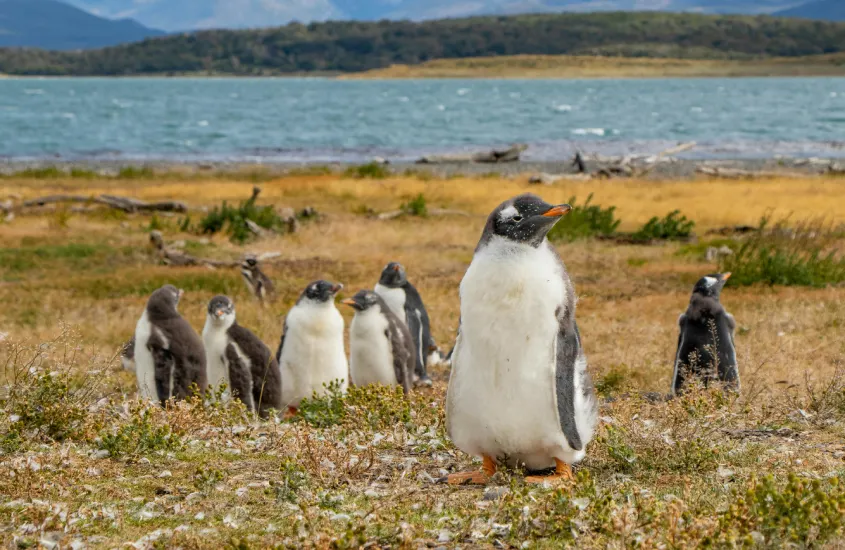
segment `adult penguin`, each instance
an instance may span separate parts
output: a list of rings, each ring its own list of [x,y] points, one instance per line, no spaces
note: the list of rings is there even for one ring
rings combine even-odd
[[[361,290],[352,298],[341,302],[355,309],[355,315],[350,326],[350,373],[353,384],[357,386],[365,386],[371,384],[400,385],[406,395],[411,391],[415,350],[408,327],[393,312],[379,295],[371,291]]]
[[[209,387],[215,394],[224,383],[228,389],[221,397],[224,402],[233,395],[246,405],[249,410],[257,413],[263,418],[267,418],[271,409],[282,410],[281,377],[278,362],[270,350],[254,333],[237,322],[234,304],[230,298],[221,295],[213,298],[209,303],[206,323],[202,335],[206,352]]]
[[[192,327],[177,311],[177,306],[183,292],[172,285],[167,285],[153,292],[148,301],[144,313],[136,325],[134,353],[139,396],[143,399],[157,401],[164,405],[170,398],[185,399],[196,390],[204,394],[207,384],[206,359],[202,341]]]
[[[401,264],[392,261],[384,268],[379,281],[374,290],[385,302],[396,315],[401,320],[407,325],[413,340],[415,351],[415,366],[414,373],[418,383],[431,386],[432,382],[427,373],[427,360],[432,346],[436,346],[431,336],[430,321],[421,297],[416,288],[408,281],[405,269]]]
[[[345,392],[348,385],[348,363],[344,348],[344,320],[335,305],[335,297],[344,285],[319,280],[308,285],[295,305],[286,316],[282,338],[276,356],[282,372],[282,400],[290,415],[296,414],[302,399],[325,394],[328,385],[334,382],[339,383],[339,390]]]
[[[500,462],[534,471],[555,468],[553,476],[526,478],[530,483],[571,477],[571,465],[583,459],[597,423],[597,402],[575,318],[576,298],[573,285],[558,254],[546,238],[553,225],[572,208],[568,205],[551,206],[535,195],[527,194],[508,200],[495,209],[489,217],[471,263],[460,285],[461,321],[454,351],[446,406],[448,434],[459,449],[483,459],[482,471],[449,475],[446,480],[451,484],[485,483]]]
[[[707,275],[698,281],[694,287],[688,308],[679,318],[679,333],[678,346],[675,359],[672,389],[674,395],[680,394],[691,379],[698,379],[706,386],[716,379],[727,388],[739,391],[740,383],[734,339],[736,324],[734,317],[724,309],[720,301],[721,292],[732,273]]]

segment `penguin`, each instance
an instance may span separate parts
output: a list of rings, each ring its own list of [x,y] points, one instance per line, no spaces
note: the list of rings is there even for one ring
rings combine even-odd
[[[688,308],[679,318],[679,335],[677,351],[675,357],[672,390],[673,395],[681,394],[690,377],[699,378],[706,387],[712,380],[717,380],[723,384],[725,388],[739,391],[740,383],[734,338],[736,323],[734,317],[726,311],[720,302],[721,292],[732,273],[707,275],[698,281],[694,287]]]
[[[167,285],[155,291],[150,297],[144,312],[136,325],[134,352],[139,398],[159,401],[163,406],[170,398],[185,399],[193,393],[195,387],[203,395],[207,385],[206,359],[202,341],[190,325],[177,311],[177,306],[183,292],[172,285]]]
[[[348,386],[348,364],[344,347],[344,321],[334,302],[335,296],[344,286],[321,280],[308,285],[293,308],[288,312],[284,324],[284,330],[276,356],[282,374],[282,402],[289,415],[295,415],[302,399],[325,394],[326,386],[336,381],[340,384],[340,391],[345,392]]]
[[[209,302],[207,318],[202,335],[206,353],[209,391],[216,393],[224,382],[227,388],[221,396],[223,401],[227,401],[233,395],[244,403],[249,410],[258,413],[261,418],[268,418],[270,409],[282,410],[281,375],[278,362],[268,347],[250,330],[239,325],[236,319],[235,306],[231,299],[226,296],[216,296]]]
[[[135,355],[135,337],[133,333],[132,338],[124,344],[121,350],[121,362],[123,369],[133,373],[136,372]]]
[[[597,426],[598,405],[575,317],[576,299],[574,287],[559,255],[546,238],[549,231],[572,208],[568,205],[551,206],[535,195],[525,193],[500,204],[489,217],[471,263],[460,285],[460,325],[454,350],[446,403],[447,431],[454,444],[464,452],[484,459],[481,472],[453,474],[443,480],[451,484],[485,483],[501,463],[535,472],[555,468],[552,476],[528,476],[525,481],[536,483],[572,478],[571,465],[581,460]]]
[[[353,298],[344,300],[343,304],[350,306],[356,311],[350,326],[350,371],[352,383],[357,386],[363,386],[371,384],[401,385],[406,396],[410,393],[415,363],[414,359],[416,351],[407,326],[400,320],[379,295],[372,291],[360,290]]]
[[[268,276],[261,270],[258,258],[253,255],[247,255],[241,265],[241,273],[244,280],[250,291],[259,301],[263,306],[264,300],[272,300],[275,295],[275,289],[274,285]]]
[[[399,319],[406,324],[412,336],[415,349],[415,365],[414,374],[419,384],[431,386],[432,382],[427,373],[427,360],[430,348],[436,346],[431,336],[429,317],[420,295],[416,288],[408,281],[404,267],[399,263],[391,262],[384,268],[379,281],[374,290],[386,303]]]

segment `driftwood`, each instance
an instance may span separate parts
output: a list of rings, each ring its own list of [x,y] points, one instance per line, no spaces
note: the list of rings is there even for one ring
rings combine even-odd
[[[499,150],[495,149],[490,151],[474,153],[466,153],[439,155],[430,155],[420,158],[416,164],[440,164],[463,163],[503,163],[518,162],[523,152],[529,147],[523,144],[517,144],[505,149]]]
[[[74,195],[52,195],[24,201],[22,207],[33,207],[61,203],[74,203],[97,204],[103,205],[130,213],[146,211],[177,212],[187,212],[187,207],[183,202],[169,201],[149,203],[132,198],[109,195],[102,195],[98,197]]]
[[[200,258],[195,257],[167,247],[160,231],[154,230],[150,234],[150,241],[156,251],[156,254],[162,263],[166,265],[179,267],[186,266],[194,266],[203,265],[211,267],[236,267],[241,264],[237,261],[224,261]]]
[[[698,166],[695,171],[708,176],[729,179],[775,178],[803,178],[807,175],[793,172],[775,171],[752,171],[739,169],[725,168],[702,166]]]
[[[542,173],[537,175],[536,175],[529,178],[529,184],[538,184],[550,186],[562,180],[569,181],[589,181],[593,176],[587,173],[569,174],[561,174],[557,175],[553,174]]]

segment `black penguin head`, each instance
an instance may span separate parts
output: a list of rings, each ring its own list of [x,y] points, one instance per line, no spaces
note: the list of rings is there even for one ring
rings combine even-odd
[[[234,304],[230,298],[222,295],[217,295],[209,302],[208,309],[208,318],[212,320],[213,322],[221,324],[232,324],[228,321],[234,322],[235,314],[235,309]]]
[[[166,285],[152,293],[147,304],[147,310],[150,317],[160,319],[178,316],[177,307],[180,300],[184,292],[172,285]]]
[[[697,282],[693,290],[693,296],[697,295],[712,298],[719,299],[721,292],[731,275],[731,273],[724,273],[720,274],[711,274],[704,277]]]
[[[376,293],[368,290],[361,290],[355,294],[352,298],[344,300],[342,303],[351,307],[357,311],[365,311],[378,304],[379,298]]]
[[[322,303],[333,301],[337,293],[343,288],[343,284],[321,280],[309,284],[303,293],[302,298],[315,302]]]
[[[532,194],[524,194],[504,202],[495,209],[488,219],[481,242],[486,242],[496,236],[518,243],[539,247],[552,227],[565,215],[571,210],[571,206],[565,204],[556,206],[547,203],[537,196]]]
[[[407,283],[406,273],[404,268],[400,263],[394,262],[390,262],[384,269],[379,280],[379,284],[392,288],[397,288],[402,286]]]

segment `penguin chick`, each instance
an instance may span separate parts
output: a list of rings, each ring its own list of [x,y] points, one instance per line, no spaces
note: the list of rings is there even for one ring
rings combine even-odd
[[[302,399],[325,394],[327,386],[334,381],[339,382],[341,391],[345,392],[348,386],[348,365],[344,348],[344,321],[334,302],[336,295],[344,286],[320,280],[308,285],[295,305],[286,316],[282,338],[276,355],[282,374],[282,401],[289,414],[295,414]]]
[[[176,308],[183,292],[172,285],[167,285],[155,291],[150,297],[144,312],[136,326],[134,351],[139,397],[160,402],[163,406],[170,398],[185,399],[192,394],[194,387],[204,394],[207,384],[206,359],[202,341],[190,325],[178,312]]]
[[[275,296],[275,290],[274,285],[270,279],[261,269],[257,257],[253,255],[247,255],[241,265],[241,273],[244,280],[250,291],[262,304],[267,300],[272,300]]]
[[[728,389],[739,391],[740,381],[734,339],[736,324],[734,317],[726,311],[720,302],[721,292],[731,275],[730,273],[708,275],[699,280],[694,287],[687,311],[679,317],[679,333],[678,346],[675,359],[672,389],[674,395],[680,394],[691,378],[698,379],[706,386],[712,381],[717,380]]]
[[[431,334],[429,317],[420,295],[416,288],[408,281],[405,269],[401,264],[392,261],[384,268],[379,281],[375,288],[375,292],[381,296],[396,316],[406,324],[412,337],[415,350],[415,365],[414,374],[419,384],[431,386],[432,382],[427,373],[427,358],[429,354],[429,348],[434,344]]]
[[[350,327],[350,371],[352,383],[359,387],[373,384],[400,385],[406,395],[411,391],[415,350],[408,327],[394,314],[381,297],[371,291],[361,290],[352,298],[341,302],[352,307],[356,312]]]
[[[227,388],[221,396],[222,401],[228,400],[232,395],[243,402],[250,411],[259,413],[262,418],[267,418],[271,409],[282,410],[281,387],[281,375],[277,360],[267,346],[250,330],[239,325],[236,319],[235,307],[231,299],[225,296],[216,296],[209,303],[206,323],[202,335],[206,353],[209,390],[216,394],[224,383]]]
[[[495,209],[489,217],[471,263],[460,285],[460,325],[454,350],[446,404],[447,430],[457,448],[483,459],[483,471],[450,475],[445,480],[452,484],[485,483],[496,470],[498,461],[535,471],[556,468],[553,477],[526,477],[530,483],[572,477],[571,465],[582,460],[597,425],[598,406],[575,318],[577,295],[559,255],[546,238],[549,231],[572,208],[568,205],[551,206],[535,195],[527,194],[508,200]]]

